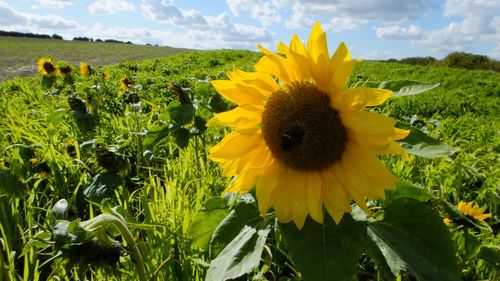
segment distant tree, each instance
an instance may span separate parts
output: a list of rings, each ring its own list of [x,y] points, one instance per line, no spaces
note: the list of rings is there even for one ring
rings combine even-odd
[[[52,39],[61,40],[63,39],[63,37],[59,35],[55,34],[54,33],[51,37]]]
[[[487,69],[494,70],[495,62],[490,59],[486,56],[467,53],[461,52],[453,52],[446,56],[443,60],[443,65],[449,67],[471,69],[482,69],[486,70]],[[497,64],[498,67],[498,61]]]

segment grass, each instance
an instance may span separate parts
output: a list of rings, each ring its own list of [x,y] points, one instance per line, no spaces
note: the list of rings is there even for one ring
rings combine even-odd
[[[31,38],[8,37],[0,36],[0,81],[4,81],[10,79],[20,76],[30,76],[36,74],[36,62],[41,57],[51,56],[57,60],[63,60],[76,65],[81,61],[86,61],[93,65],[107,65],[130,60],[142,60],[150,58],[163,57],[185,51],[187,49],[141,45],[120,44],[116,43],[96,42],[72,41]]]
[[[66,241],[54,241],[56,232],[66,238],[71,231],[57,228],[56,219],[63,218],[69,222],[91,220],[117,206],[116,211],[125,217],[145,261],[146,271],[152,280],[204,280],[208,265],[217,253],[217,248],[207,247],[211,232],[194,235],[193,224],[202,217],[204,224],[217,224],[228,212],[223,200],[217,199],[228,183],[216,165],[207,159],[207,150],[221,139],[229,130],[217,127],[205,128],[203,123],[215,113],[226,110],[232,106],[223,101],[209,84],[209,80],[224,78],[233,65],[249,71],[261,54],[245,51],[212,51],[208,52],[186,52],[172,56],[141,61],[131,60],[111,66],[94,67],[98,74],[107,69],[112,75],[106,82],[99,74],[91,78],[58,79],[50,88],[42,86],[48,82],[38,76],[7,81],[0,84],[0,274],[0,280],[86,279],[91,280],[138,280],[136,266],[129,250],[116,253],[109,247],[98,256],[91,256],[91,262],[83,259],[90,253],[71,249],[76,246]],[[459,149],[455,155],[431,160],[411,156],[407,163],[396,157],[385,157],[384,162],[401,178],[421,185],[430,193],[453,204],[461,200],[475,201],[495,215],[488,221],[492,231],[472,230],[467,237],[458,229],[452,229],[463,280],[494,279],[495,270],[476,255],[480,245],[498,245],[499,176],[500,128],[499,114],[500,86],[498,73],[403,65],[395,63],[363,62],[355,70],[349,84],[396,79],[408,79],[441,83],[440,87],[419,96],[392,99],[378,110],[419,127],[430,135]],[[289,259],[270,240],[270,258],[242,281],[261,274],[261,280],[299,280]],[[124,47],[121,57],[136,53],[125,48],[162,51],[162,48],[97,43],[63,42],[66,46],[55,53],[27,51],[33,63],[39,56],[50,55],[61,59],[77,45],[80,51],[90,44],[99,44],[99,52],[112,52],[115,48]],[[357,272],[374,280],[380,280],[371,260],[361,261]],[[119,80],[129,76],[134,82],[134,87],[128,91],[121,90]],[[130,248],[113,227],[107,229],[109,236]],[[218,217],[203,217],[203,207],[218,210]],[[54,207],[64,198],[69,206],[61,211]],[[80,55],[68,58],[72,63],[81,60]],[[108,64],[113,61],[101,60],[96,65]],[[411,280],[403,274],[402,280]],[[95,189],[100,184],[106,188]]]

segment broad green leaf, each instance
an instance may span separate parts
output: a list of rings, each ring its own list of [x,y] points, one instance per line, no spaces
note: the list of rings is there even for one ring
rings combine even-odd
[[[402,270],[407,271],[422,281],[450,281],[460,280],[459,274],[452,242],[449,231],[438,214],[424,203],[408,198],[401,198],[393,201],[387,207],[382,221],[375,222],[368,224],[368,235],[379,248],[395,276]]]
[[[213,234],[212,238],[210,242],[212,244],[218,243],[224,245],[229,244],[240,232],[245,226],[260,227],[264,226],[266,223],[260,215],[257,207],[253,204],[249,203],[241,202],[232,209],[227,216],[219,225],[215,230]]]
[[[368,254],[373,260],[374,261],[378,271],[381,274],[385,281],[396,281],[396,277],[392,272],[391,268],[388,264],[386,259],[380,249],[375,242],[371,239],[367,239],[366,242],[367,250]]]
[[[66,199],[60,199],[60,200],[56,202],[52,208],[52,213],[55,219],[58,220],[63,220],[67,219],[68,213],[68,203]]]
[[[99,202],[103,199],[108,197],[112,195],[114,190],[122,183],[122,179],[116,174],[112,173],[102,173],[104,174],[99,174],[95,176],[90,184],[84,189],[83,194],[89,199],[94,201]]]
[[[143,146],[147,148],[146,150],[152,150],[153,147],[162,140],[170,134],[171,130],[172,129],[168,126],[162,125],[156,125],[149,129],[148,130],[143,141]]]
[[[433,138],[429,136],[420,130],[407,124],[398,123],[399,127],[410,130],[410,134],[405,138],[397,142],[409,153],[426,158],[430,158],[431,159],[445,156],[449,156],[457,151],[456,149]]]
[[[168,105],[168,110],[170,118],[174,125],[174,129],[179,128],[184,125],[190,122],[194,118],[195,110],[196,110],[194,106],[190,103],[181,103],[177,101],[175,101]]]
[[[500,272],[500,246],[496,245],[485,245],[481,246],[477,255],[477,257],[484,260],[494,267],[497,272]]]
[[[238,234],[219,254],[210,264],[205,281],[220,281],[237,278],[252,271],[259,265],[265,242],[270,231],[270,226],[263,229],[245,225]]]
[[[297,229],[294,223],[280,224],[281,233],[283,237],[296,268],[300,271],[305,281],[336,281],[352,280],[356,273],[357,264],[363,250],[366,238],[366,223],[354,221],[350,214],[345,214],[338,226],[326,213],[324,224],[320,224],[308,218],[305,224],[301,230]]]
[[[62,121],[66,115],[67,111],[65,108],[60,108],[46,115],[46,121],[49,123],[58,123]]]
[[[185,128],[180,128],[174,131],[173,130],[173,134],[175,142],[180,148],[185,148],[189,145],[189,141],[191,136],[189,130]]]
[[[393,92],[393,97],[407,96],[412,95],[417,95],[435,88],[441,84],[439,83],[425,83],[417,81],[409,80],[392,80],[388,81],[381,82],[378,86],[378,88],[392,90]]]
[[[199,211],[195,216],[188,229],[188,236],[191,240],[191,245],[196,248],[206,248],[211,240],[212,235],[214,231],[223,219],[227,216],[229,210],[219,209],[213,209],[211,210],[203,211]]]
[[[425,202],[433,198],[421,187],[419,187],[411,183],[401,180],[395,184],[397,187],[393,190],[385,190],[385,202],[389,203],[394,200],[400,198],[411,198],[415,199],[419,201]]]

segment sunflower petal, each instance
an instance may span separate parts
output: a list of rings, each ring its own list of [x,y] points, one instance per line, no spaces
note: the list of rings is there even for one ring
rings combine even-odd
[[[261,175],[257,181],[256,188],[256,195],[258,203],[259,212],[263,215],[271,208],[273,203],[271,199],[272,199],[272,194],[275,188],[278,186],[281,175],[281,170],[278,163],[277,164],[275,159],[270,164],[265,172]]]
[[[207,122],[207,126],[220,125],[224,125],[229,126],[235,128],[256,128],[261,121],[261,113],[256,111],[244,106],[239,106],[232,110],[217,114],[215,114],[213,118]]]
[[[295,72],[290,63],[287,59],[272,52],[259,45],[259,49],[266,55],[261,57],[257,63],[254,66],[257,71],[267,73],[274,76],[284,83],[289,83],[297,80]]]
[[[260,130],[256,131],[253,133],[244,135],[237,131],[233,132],[229,134],[218,144],[213,147],[209,150],[209,158],[214,161],[221,161],[229,159],[236,159],[252,151],[261,144],[263,143],[263,138],[262,138]]]
[[[307,183],[304,187],[307,191],[307,200],[309,211],[310,216],[317,222],[322,223],[323,221],[323,215],[322,200],[321,195],[322,193],[321,188],[322,182],[321,178],[321,174],[313,173],[309,173]]]
[[[375,106],[379,105],[383,103],[392,95],[392,91],[383,89],[363,88],[352,88],[344,91],[344,94],[342,95],[343,107],[346,110],[357,111],[364,110],[366,106]]]
[[[254,90],[250,87],[246,87],[242,84],[236,85],[233,81],[225,80],[215,80],[211,82],[212,86],[216,89],[219,94],[230,101],[239,105],[246,104],[257,104],[264,105],[266,101],[265,96]]]

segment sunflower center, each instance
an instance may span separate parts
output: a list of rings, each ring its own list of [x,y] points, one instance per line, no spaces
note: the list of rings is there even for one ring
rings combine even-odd
[[[312,83],[304,82],[296,82],[287,86],[287,88],[273,93],[268,100],[262,115],[262,128],[264,139],[274,156],[290,167],[298,170],[315,171],[325,169],[341,159],[347,139],[346,130],[342,123],[338,112],[330,106],[330,99],[328,95],[317,88]]]
[[[49,62],[44,62],[43,64],[43,68],[46,72],[50,74],[51,73],[55,71],[55,68],[53,64]]]

